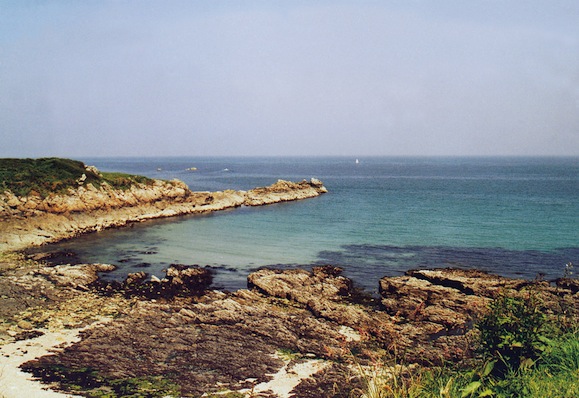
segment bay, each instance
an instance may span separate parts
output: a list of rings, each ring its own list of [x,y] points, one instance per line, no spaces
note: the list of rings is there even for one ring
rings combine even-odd
[[[55,245],[52,249],[74,251],[81,261],[113,263],[120,268],[105,277],[120,279],[129,272],[144,271],[162,277],[162,270],[172,263],[207,265],[215,270],[215,287],[230,290],[246,287],[246,274],[262,266],[293,267],[331,264],[344,268],[344,273],[365,289],[376,292],[380,276],[399,275],[411,268],[456,266],[481,269],[503,275],[533,279],[539,275],[547,279],[562,276],[565,264],[579,261],[579,200],[579,158],[446,158],[360,157],[358,164],[353,157],[181,157],[155,158],[87,158],[81,160],[104,171],[119,171],[166,179],[179,178],[193,190],[210,191],[229,189],[245,190],[274,183],[278,178],[296,181],[315,177],[323,181],[330,193],[312,199],[260,207],[245,207],[210,214],[179,217],[136,224],[129,228],[104,231]]]

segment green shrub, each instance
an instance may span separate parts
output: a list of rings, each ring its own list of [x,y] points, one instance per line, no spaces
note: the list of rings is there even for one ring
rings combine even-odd
[[[567,334],[555,340],[550,341],[543,353],[540,363],[542,367],[547,369],[552,372],[575,372],[577,377],[579,377],[579,332],[575,331],[575,332]]]
[[[516,296],[503,293],[489,304],[489,310],[478,323],[477,327],[480,332],[480,346],[483,356],[488,359],[497,361],[492,374],[501,374],[509,370],[518,369],[521,365],[525,365],[538,358],[544,350],[547,342],[546,333],[547,316],[540,309],[540,301],[536,293],[530,289],[525,294]]]
[[[142,176],[116,172],[102,172],[102,182],[105,182],[117,189],[128,189],[136,183],[141,184],[150,185],[155,180]]]

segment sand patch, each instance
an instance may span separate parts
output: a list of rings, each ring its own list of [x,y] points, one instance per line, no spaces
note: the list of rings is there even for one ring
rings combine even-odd
[[[58,331],[40,330],[45,334],[28,340],[18,341],[0,347],[0,394],[5,398],[20,398],[24,397],[47,398],[66,398],[79,397],[74,395],[56,392],[48,389],[46,385],[33,379],[31,375],[20,370],[20,366],[26,362],[48,354],[80,340],[79,333],[86,328],[80,328],[76,329],[65,329]]]
[[[254,393],[259,393],[268,391],[272,392],[280,398],[289,398],[292,390],[304,379],[308,378],[327,367],[330,362],[318,359],[310,359],[296,364],[288,363],[275,374],[271,376],[274,378],[268,382],[257,384],[253,390]]]

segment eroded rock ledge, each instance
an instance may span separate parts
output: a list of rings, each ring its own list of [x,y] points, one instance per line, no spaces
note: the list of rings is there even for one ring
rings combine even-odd
[[[146,294],[139,299],[131,293],[131,306],[123,305],[120,316],[106,325],[83,332],[82,340],[58,353],[27,363],[23,368],[46,381],[58,381],[72,377],[75,383],[86,388],[104,388],[109,382],[136,378],[145,379],[161,375],[179,387],[180,396],[196,396],[225,389],[261,392],[258,396],[277,397],[274,391],[267,392],[267,384],[280,369],[291,371],[292,367],[308,361],[318,361],[318,371],[292,388],[294,396],[305,397],[349,396],[349,391],[363,383],[348,364],[369,362],[389,353],[400,361],[428,365],[467,359],[473,350],[471,334],[473,320],[483,312],[486,304],[500,293],[527,294],[523,288],[532,283],[534,291],[541,296],[545,311],[574,318],[579,312],[579,295],[562,280],[557,285],[504,278],[478,271],[450,269],[410,271],[402,277],[386,277],[380,280],[381,297],[377,300],[363,300],[350,280],[341,275],[341,269],[330,266],[315,267],[311,270],[261,270],[248,276],[248,289],[230,293],[209,291],[203,269],[179,266],[168,270],[166,281],[154,282],[186,287],[185,294],[152,300]],[[29,278],[41,278],[60,288],[83,290],[95,283],[94,273],[104,268],[84,265],[40,268],[30,271]],[[117,288],[119,293],[140,292],[138,285],[151,283],[140,275],[133,274]],[[291,352],[291,361],[283,357],[283,352]],[[87,317],[87,311],[80,307],[76,309]],[[29,318],[27,327],[32,328],[34,320]],[[73,286],[80,279],[82,286]]]
[[[0,194],[0,251],[17,250],[70,238],[86,233],[150,219],[213,211],[242,206],[255,206],[311,198],[327,192],[321,181],[313,178],[309,181],[293,182],[280,180],[270,186],[244,191],[193,192],[182,182],[177,180],[167,181],[155,180],[152,185],[135,184],[128,189],[115,189],[104,183],[99,189],[90,184],[69,190],[67,194],[52,194],[44,198],[34,195],[19,198],[8,191]]]

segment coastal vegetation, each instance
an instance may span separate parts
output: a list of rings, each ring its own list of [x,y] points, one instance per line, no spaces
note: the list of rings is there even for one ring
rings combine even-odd
[[[360,372],[364,375],[365,390],[356,395],[365,398],[427,398],[431,397],[450,398],[485,397],[579,397],[579,325],[576,314],[562,302],[562,312],[556,315],[548,313],[536,291],[531,287],[519,295],[502,293],[490,303],[475,325],[476,338],[473,342],[473,357],[461,363],[448,363],[442,366],[418,368],[415,372],[399,371],[393,372],[389,369],[405,369],[400,366],[404,361],[394,360],[395,366],[380,366],[371,373]]]
[[[136,183],[149,184],[154,181],[146,177],[122,173],[100,172],[95,167],[87,166],[82,161],[53,157],[51,158],[27,159],[6,158],[0,159],[0,192],[7,190],[18,196],[24,196],[32,194],[44,197],[51,193],[59,193],[64,192],[68,189],[84,185],[91,184],[97,188],[106,183],[117,189],[126,189]]]

